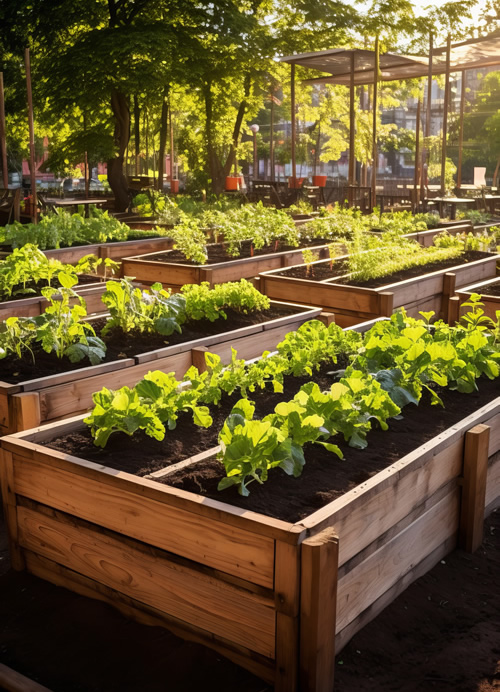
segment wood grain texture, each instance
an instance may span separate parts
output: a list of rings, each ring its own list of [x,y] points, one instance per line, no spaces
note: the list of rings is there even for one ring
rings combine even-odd
[[[496,507],[500,506],[500,452],[498,452],[490,458],[487,475],[487,482],[485,504],[485,516],[488,516]]]
[[[9,424],[10,432],[16,432],[33,428],[39,426],[41,422],[41,414],[40,397],[38,392],[26,392],[15,394],[11,396],[9,409],[10,419]]]
[[[107,484],[49,466],[45,463],[16,457],[14,461],[15,471],[15,488],[17,493],[62,511],[160,548],[264,586],[272,588],[274,584],[274,543],[272,539],[261,536],[166,505],[127,491],[113,484]]]
[[[8,542],[12,568],[17,571],[24,569],[24,561],[22,552],[19,546],[19,537],[17,507],[13,463],[13,458],[11,452],[4,450],[0,450],[0,488],[4,514]]]
[[[414,456],[408,455],[408,464],[404,465],[403,460],[383,471],[300,523],[310,529],[333,526],[341,539],[340,545],[339,566],[344,564],[403,519],[419,508],[441,488],[462,473],[463,441],[459,440],[446,448],[436,453],[430,449],[426,455],[417,451]]]
[[[335,644],[338,554],[339,540],[334,531],[329,528],[303,542],[301,548],[301,602],[300,625],[300,692],[329,692],[333,691],[335,653]]]
[[[370,622],[401,594],[409,585],[432,569],[441,560],[456,548],[456,536],[454,535],[448,539],[408,572],[389,589],[365,609],[362,613],[339,632],[336,634],[335,645],[336,654],[338,654],[351,639],[358,632]]]
[[[281,612],[276,612],[276,666],[274,686],[274,692],[297,692],[298,688],[298,661],[299,649],[298,645],[299,641],[299,622],[297,617],[293,617]]]
[[[337,617],[337,632],[341,631],[375,601],[443,543],[457,534],[459,518],[459,491],[455,489],[412,524],[348,573],[339,579],[338,588]]]
[[[488,464],[488,451],[490,430],[489,426],[480,424],[466,433],[465,438],[462,494],[459,533],[459,546],[467,552],[474,553],[482,543],[483,537],[484,518]]]
[[[123,472],[51,449],[36,443],[37,440],[44,441],[51,439],[61,431],[83,429],[82,416],[66,421],[50,424],[40,429],[3,437],[0,443],[1,447],[15,454],[17,463],[22,466],[27,460],[34,461],[49,469],[55,468],[63,471],[72,476],[82,477],[131,495],[153,500],[169,507],[172,511],[178,509],[254,534],[299,545],[307,532],[302,527],[233,506],[221,501],[215,500]],[[217,447],[204,453],[208,457],[213,456],[216,452]],[[80,419],[80,425],[75,427]]]
[[[89,578],[72,571],[57,563],[25,550],[27,568],[29,572],[56,585],[69,589],[81,595],[99,600],[109,604],[127,617],[149,626],[165,627],[177,636],[187,640],[205,645],[250,671],[262,679],[272,684],[275,676],[275,661],[258,654],[243,646],[238,646],[226,639],[207,632],[193,625],[189,625],[154,608],[131,598]]]
[[[67,568],[95,580],[136,600],[205,630],[230,639],[270,658],[274,658],[275,638],[275,616],[273,603],[258,595],[233,586],[189,568],[148,553],[125,544],[117,538],[78,526],[71,525],[70,520],[62,526],[60,517],[52,518],[20,506],[18,510],[20,544],[29,550],[61,564]]]
[[[1,663],[0,664],[0,688],[5,692],[50,692],[49,689],[23,675]]]

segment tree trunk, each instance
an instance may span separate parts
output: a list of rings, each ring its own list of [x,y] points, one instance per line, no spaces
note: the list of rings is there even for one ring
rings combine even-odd
[[[213,129],[213,108],[211,88],[210,82],[206,82],[204,90],[206,119],[205,124],[205,132],[207,148],[207,160],[211,181],[212,191],[216,194],[221,194],[225,188],[225,179],[230,173],[236,159],[236,151],[243,121],[247,106],[247,99],[250,93],[252,83],[250,74],[245,75],[244,92],[245,99],[240,103],[233,130],[231,148],[224,164],[222,164],[213,145],[212,131]]]
[[[123,172],[124,156],[130,136],[130,111],[128,98],[122,93],[116,90],[112,92],[111,101],[111,106],[115,120],[114,141],[117,153],[113,159],[109,160],[107,164],[108,174],[108,181],[115,198],[115,211],[120,212],[126,211],[129,205],[128,184]]]
[[[168,89],[165,88],[163,98],[160,125],[159,153],[158,170],[158,190],[163,191],[163,183],[165,171],[165,157],[168,129],[168,114],[169,110],[168,103]]]

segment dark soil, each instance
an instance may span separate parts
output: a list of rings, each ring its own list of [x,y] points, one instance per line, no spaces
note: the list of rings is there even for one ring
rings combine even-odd
[[[5,532],[0,512],[0,617],[0,662],[57,692],[272,692],[270,687],[247,672],[205,647],[181,640],[166,630],[135,623],[105,604],[73,593],[27,574],[9,571]],[[483,545],[473,555],[456,550],[408,588],[372,622],[356,635],[336,659],[335,692],[497,692],[500,688],[500,601],[498,597],[498,576],[500,572],[500,511],[496,511],[485,521]]]
[[[240,246],[240,254],[236,257],[229,255],[227,251],[227,245],[220,243],[208,244],[206,248],[208,255],[208,259],[206,263],[208,265],[271,254],[278,252],[291,251],[299,249],[303,247],[321,246],[332,242],[332,240],[313,238],[302,242],[300,247],[286,245],[278,241],[274,244],[258,250],[254,248],[250,240],[242,242]],[[157,262],[165,262],[177,264],[183,264],[191,266],[200,266],[196,263],[187,259],[185,255],[180,251],[176,250],[170,250],[163,253],[158,253],[143,256],[142,259]],[[328,256],[328,251],[325,249],[319,257]]]
[[[226,310],[227,319],[220,318],[214,322],[207,320],[192,321],[182,325],[182,334],[175,333],[168,337],[158,334],[144,334],[137,331],[126,334],[119,329],[115,329],[107,333],[103,338],[107,346],[106,356],[103,362],[109,362],[131,357],[154,350],[237,329],[296,313],[298,308],[282,306],[273,307],[268,310],[251,313],[246,315],[233,310]],[[40,347],[36,347],[34,351],[35,361],[30,353],[25,353],[21,359],[10,357],[0,361],[0,380],[13,384],[37,378],[76,370],[90,366],[90,362],[86,360],[71,364],[68,358],[58,359],[52,354],[48,354]],[[98,336],[105,324],[105,319],[91,321]]]
[[[342,460],[318,445],[305,446],[306,465],[299,479],[287,476],[279,469],[274,470],[265,485],[251,484],[249,498],[241,497],[234,486],[220,493],[216,485],[224,475],[222,465],[213,458],[185,468],[166,477],[163,482],[183,489],[290,522],[296,522],[363,482],[500,394],[500,379],[481,381],[479,393],[465,395],[447,390],[439,392],[446,408],[430,406],[425,396],[418,407],[411,405],[405,408],[403,419],[391,421],[387,433],[377,428],[368,434],[368,449],[357,450],[336,439],[346,458]],[[208,429],[196,428],[188,415],[182,415],[174,432],[167,433],[163,442],[153,440],[144,435],[131,438],[120,433],[112,436],[105,450],[95,448],[88,430],[71,434],[50,442],[49,447],[114,468],[142,476],[216,446],[218,433],[238,396],[234,394],[213,412],[214,424]],[[265,392],[253,397],[257,404],[256,414],[261,417],[272,410],[278,401],[291,399],[305,379],[289,377],[286,382],[284,394],[276,395]],[[320,386],[325,389],[333,378],[327,374],[330,366],[323,368]]]
[[[306,278],[313,281],[335,280],[335,283],[368,288],[375,288],[412,278],[444,269],[457,266],[461,264],[475,261],[487,257],[491,257],[490,253],[474,251],[468,251],[457,257],[442,261],[414,267],[375,279],[360,281],[341,277],[349,270],[346,262],[334,262],[332,270],[329,263],[318,265],[313,265],[309,274],[306,266],[293,267],[276,273],[277,275],[292,278]]]
[[[480,289],[480,293],[483,295],[498,296],[500,297],[500,278],[498,281]]]

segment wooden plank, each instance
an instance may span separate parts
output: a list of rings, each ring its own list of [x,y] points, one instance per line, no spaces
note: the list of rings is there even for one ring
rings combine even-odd
[[[298,618],[289,616],[281,612],[276,612],[276,668],[274,684],[274,692],[297,692],[298,688],[298,655],[299,623]]]
[[[305,519],[297,523],[297,527],[301,526],[309,530],[324,528],[336,517],[344,516],[344,512],[350,512],[395,483],[394,474],[401,478],[408,474],[425,465],[434,457],[461,440],[469,429],[480,423],[489,424],[500,412],[500,396],[485,405],[429,441],[368,480],[327,505]],[[450,454],[462,453],[459,448],[454,447]]]
[[[343,629],[383,594],[387,591],[417,564],[423,560],[449,538],[456,535],[459,521],[459,491],[455,489],[407,528],[341,578],[338,583],[337,620],[337,633]]]
[[[275,602],[276,610],[289,616],[294,617],[298,616],[299,612],[300,590],[300,546],[280,541],[276,541],[275,550]]]
[[[462,473],[463,453],[463,441],[459,440],[437,454],[429,453],[416,458],[406,474],[404,466],[394,465],[383,471],[332,503],[330,512],[320,510],[300,524],[310,529],[333,526],[341,538],[339,557],[339,565],[343,565],[408,516],[420,508],[440,489]]]
[[[74,427],[78,417],[70,421],[70,425],[65,421],[43,426],[39,432],[31,431],[3,437],[0,443],[2,448],[15,453],[20,465],[25,460],[35,461],[48,468],[56,468],[64,471],[71,476],[75,475],[94,480],[98,484],[119,489],[131,495],[154,500],[170,507],[184,510],[195,515],[214,520],[223,524],[238,528],[244,531],[294,544],[300,544],[307,531],[300,526],[236,507],[225,503],[172,487],[164,485],[73,456],[36,444],[36,440],[45,441],[55,438],[60,430],[62,435],[69,429],[73,430],[85,428],[81,422],[84,416],[80,416],[80,427]],[[215,449],[205,452],[208,458],[216,453]]]
[[[301,567],[301,603],[300,626],[300,692],[329,692],[333,691],[335,656],[335,634],[337,591],[337,575],[339,539],[333,530],[327,529],[302,542]]]
[[[130,597],[186,622],[245,646],[269,658],[274,658],[275,642],[275,621],[272,603],[260,596],[207,576],[197,571],[150,554],[138,544],[136,550],[113,537],[82,526],[73,526],[69,521],[62,526],[61,517],[52,518],[19,506],[19,539],[22,546]]]
[[[87,379],[106,374],[109,382],[109,377],[108,373],[134,366],[134,360],[131,358],[126,358],[96,365],[79,368],[75,370],[25,381],[21,383],[23,392],[38,391],[45,388],[54,387],[66,383],[70,384],[78,378],[83,379]]]
[[[131,276],[140,281],[151,282],[159,282],[163,284],[175,284],[180,286],[191,283],[199,283],[200,279],[200,268],[196,266],[177,264],[168,264],[161,262],[148,261],[140,257],[127,257],[122,259],[122,271],[124,276]]]
[[[490,463],[488,467],[486,495],[485,502],[485,516],[487,516],[496,508],[500,505],[500,453],[498,452],[490,459]]]
[[[1,663],[0,664],[0,688],[5,692],[50,692],[49,689],[23,675]]]
[[[401,594],[412,583],[430,570],[452,551],[456,546],[456,536],[454,535],[445,541],[428,556],[421,561],[381,596],[367,607],[358,617],[337,633],[335,640],[335,649],[337,656],[352,637],[370,622]]]
[[[191,349],[191,361],[193,366],[197,368],[200,373],[206,371],[207,367],[205,359],[205,355],[208,351],[207,347],[200,346],[195,348]]]
[[[146,625],[165,627],[177,636],[192,642],[199,643],[213,649],[263,679],[272,684],[274,680],[274,661],[259,655],[246,647],[238,646],[226,639],[207,632],[193,625],[187,626],[187,624],[162,612],[155,608],[139,602],[89,578],[72,571],[55,562],[26,551],[26,563],[29,572],[56,585],[69,589],[81,595],[99,600],[109,604],[125,616]]]
[[[299,295],[302,303],[328,309],[336,314],[344,310],[357,311],[378,317],[378,303],[379,299],[376,291],[369,289],[357,289],[353,287],[338,284],[314,282],[301,279],[291,279],[287,277],[281,277],[270,274],[265,274],[260,278],[263,278],[263,292],[271,298],[277,300],[296,300]]]
[[[167,363],[159,362],[134,365],[132,360],[127,358],[127,366],[107,373],[100,373],[96,375],[50,387],[40,392],[40,401],[42,420],[49,421],[67,415],[72,415],[86,410],[92,406],[92,395],[103,387],[110,386],[114,389],[118,389],[123,386],[133,386],[149,371],[159,369],[165,369],[176,372],[180,378],[191,365],[190,352],[170,358]]]
[[[19,539],[17,509],[13,464],[13,458],[11,452],[0,449],[0,488],[3,506],[11,563],[14,570],[20,570],[24,569],[24,561],[22,552],[19,546]]]
[[[272,539],[202,517],[123,490],[113,484],[107,484],[52,467],[42,462],[14,457],[15,490],[18,494],[143,542],[272,589],[274,582],[274,544]]]
[[[17,432],[30,429],[39,426],[41,422],[41,414],[40,397],[38,392],[23,392],[12,396],[10,400],[10,415],[9,428],[11,432]]]
[[[490,428],[486,425],[480,424],[465,434],[464,460],[462,497],[459,532],[459,544],[466,552],[474,553],[481,544],[483,539],[484,516],[488,463],[488,452]]]

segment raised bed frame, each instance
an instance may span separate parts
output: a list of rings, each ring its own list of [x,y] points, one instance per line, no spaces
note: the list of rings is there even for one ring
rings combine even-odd
[[[489,280],[466,286],[456,291],[456,296],[449,299],[448,320],[450,324],[456,323],[467,310],[466,308],[461,309],[461,304],[469,300],[472,293],[481,294],[481,303],[483,303],[481,308],[486,316],[496,321],[496,312],[500,310],[500,296],[490,295],[483,295],[482,290],[492,284],[497,283],[500,285],[500,275]]]
[[[472,552],[481,543],[484,515],[500,504],[500,396],[348,493],[296,524],[280,521],[118,471],[50,449],[40,444],[61,434],[82,429],[81,417],[1,439],[0,478],[13,567],[111,604],[141,622],[164,626],[185,638],[202,642],[274,685],[275,692],[332,692],[335,653],[418,577],[427,572],[459,544]]]
[[[41,295],[0,302],[0,322],[12,316],[19,317],[34,317],[43,313],[50,303]],[[103,312],[107,310],[106,306],[102,303],[102,296],[106,289],[106,281],[101,281],[96,277],[95,283],[82,284],[80,287],[76,286],[75,289],[79,296],[85,300],[88,314]]]
[[[157,369],[175,373],[180,379],[193,364],[201,370],[204,366],[204,352],[208,350],[219,355],[228,363],[231,358],[231,346],[237,350],[239,358],[250,359],[261,355],[264,350],[273,350],[288,332],[295,330],[306,321],[320,317],[321,310],[293,304],[295,313],[254,325],[139,354],[133,357],[109,362],[14,384],[0,382],[0,435],[25,430],[47,422],[71,416],[86,410],[92,405],[92,394],[103,387],[118,388],[126,385],[133,386],[149,371]]]
[[[493,255],[469,263],[421,275],[407,280],[385,285],[372,289],[336,283],[334,278],[316,282],[308,279],[279,276],[277,270],[261,273],[255,283],[258,289],[273,300],[295,300],[300,296],[301,303],[318,306],[334,313],[336,322],[341,327],[349,326],[381,316],[389,316],[398,308],[404,306],[409,316],[418,317],[420,311],[434,311],[437,315],[447,319],[449,299],[459,287],[495,277],[497,256]],[[313,263],[319,264],[325,260]]]
[[[170,250],[173,244],[173,239],[166,237],[155,238],[131,240],[96,244],[48,250],[44,250],[44,254],[48,257],[57,259],[64,263],[72,264],[77,262],[83,257],[89,254],[92,254],[102,259],[110,258],[118,262],[128,255],[140,253],[159,252]],[[130,275],[121,272],[120,276]],[[104,270],[99,266],[98,272]]]
[[[150,259],[151,255],[163,254],[163,252],[157,252],[146,255],[124,257],[122,264],[122,270],[125,276],[133,276],[138,280],[145,283],[161,282],[164,286],[178,291],[184,284],[196,284],[207,281],[210,286],[226,282],[237,281],[243,278],[249,279],[254,277],[261,272],[290,266],[302,261],[302,254],[304,247],[295,249],[247,258],[242,258],[208,265],[194,265],[154,261]],[[307,248],[314,252],[318,252],[320,257],[328,257],[327,245],[322,245]]]

